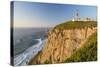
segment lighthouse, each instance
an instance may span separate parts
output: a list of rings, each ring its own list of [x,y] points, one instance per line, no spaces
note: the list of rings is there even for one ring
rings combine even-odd
[[[81,20],[79,10],[77,9],[74,15],[74,19],[73,17],[72,21],[80,21]]]
[[[76,15],[76,20],[79,21],[79,10],[77,8]]]

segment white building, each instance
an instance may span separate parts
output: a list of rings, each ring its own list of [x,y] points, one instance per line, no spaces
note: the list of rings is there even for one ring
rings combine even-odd
[[[93,21],[93,19],[88,17],[84,18],[74,18],[72,19],[73,23],[75,21]]]
[[[82,18],[81,19],[80,14],[78,9],[75,14],[75,18],[72,19],[73,23],[75,21],[93,21],[93,19],[89,17]]]

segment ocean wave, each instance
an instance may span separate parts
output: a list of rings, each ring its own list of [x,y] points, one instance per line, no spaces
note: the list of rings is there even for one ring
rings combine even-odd
[[[42,42],[41,38],[35,40],[40,41],[38,43],[32,46],[27,49],[21,54],[14,58],[14,65],[16,66],[23,65],[27,65],[28,62],[36,55],[37,55],[38,52],[41,51],[42,47],[43,49],[43,40]]]

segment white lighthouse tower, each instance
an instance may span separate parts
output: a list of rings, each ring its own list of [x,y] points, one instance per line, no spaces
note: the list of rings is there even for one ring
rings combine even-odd
[[[80,21],[81,20],[79,10],[77,8],[76,17],[76,21]]]
[[[79,10],[77,9],[75,13],[75,17],[71,20],[74,21],[80,21],[81,20]]]

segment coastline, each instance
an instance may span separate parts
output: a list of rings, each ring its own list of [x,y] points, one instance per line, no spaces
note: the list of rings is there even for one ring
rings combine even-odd
[[[31,63],[34,63],[32,62],[34,60],[35,61],[35,59],[37,59],[38,56],[41,54],[42,51],[42,49],[40,51],[38,51],[38,53],[34,57],[32,57],[29,62],[28,65],[31,65]],[[44,39],[42,44],[45,45],[45,43],[47,39]],[[43,48],[43,47],[42,47]],[[33,64],[32,64],[33,65]],[[34,65],[35,65],[35,64]]]
[[[32,58],[36,56],[42,49],[43,48],[45,39],[43,40],[42,41],[41,38],[35,40],[38,40],[39,42],[31,47],[30,47],[26,50],[20,55],[19,54],[19,58],[13,61],[17,61],[13,64],[15,64],[15,66],[24,65],[28,65],[28,64]]]

